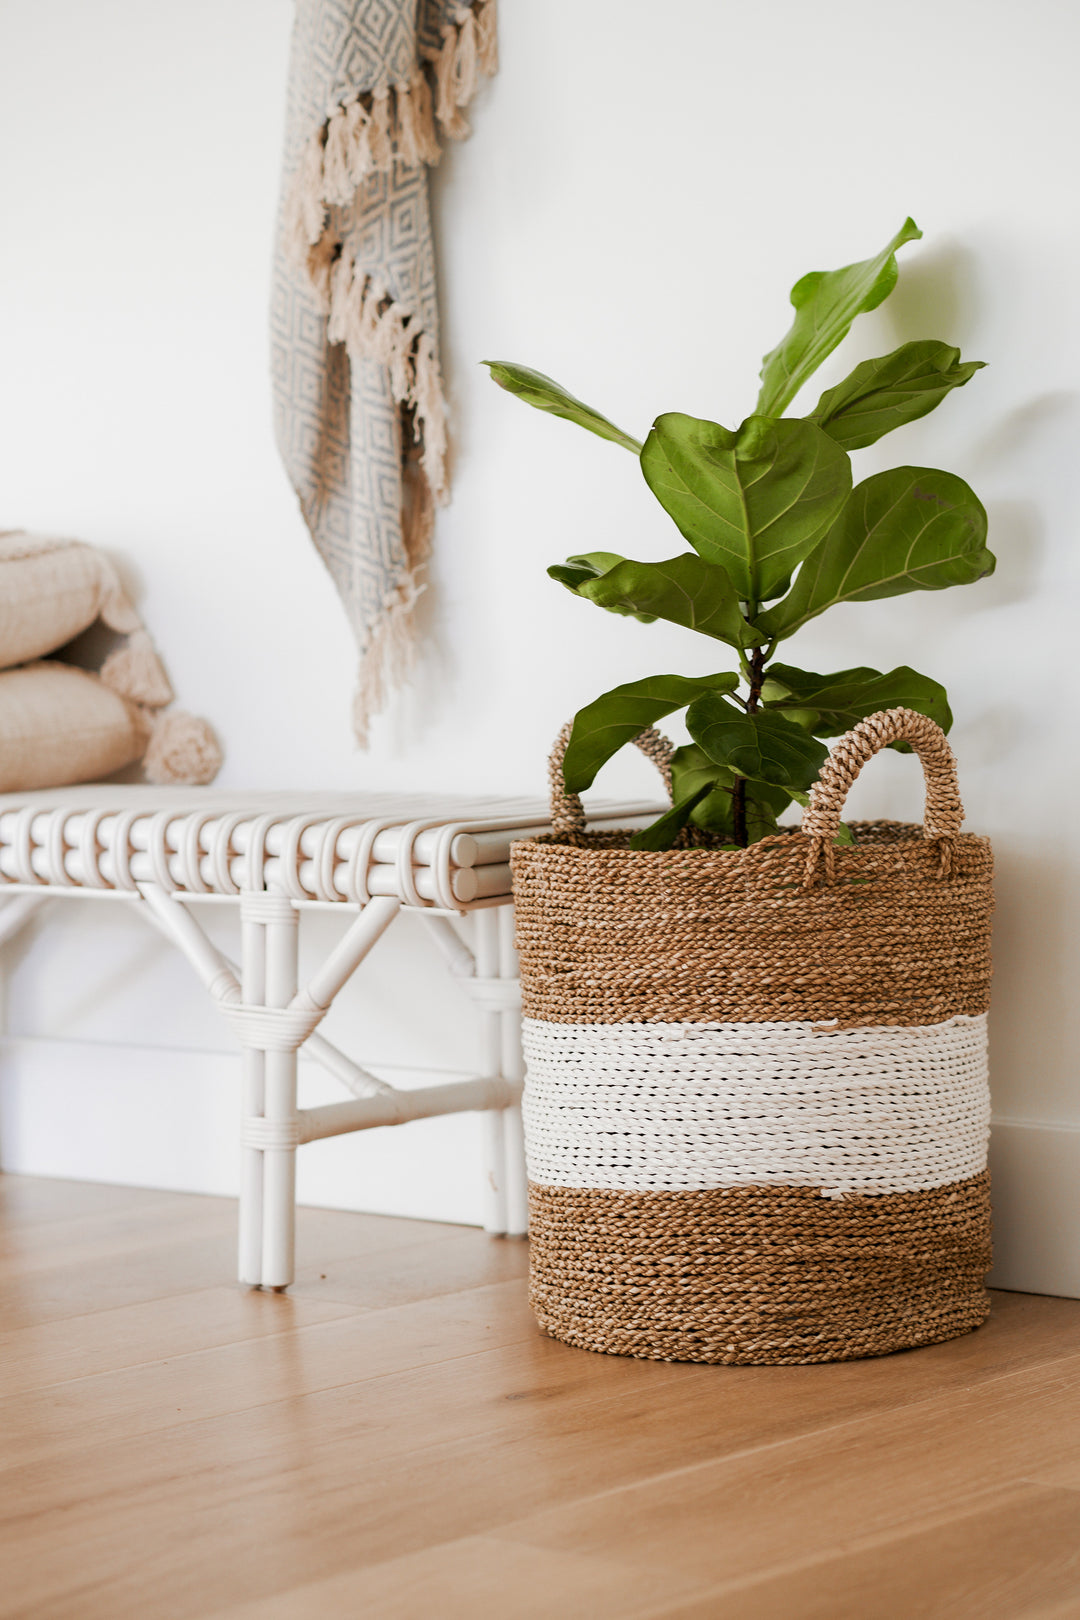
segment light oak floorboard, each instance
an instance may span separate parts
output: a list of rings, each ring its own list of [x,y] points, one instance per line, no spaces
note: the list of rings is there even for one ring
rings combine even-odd
[[[156,1190],[95,1182],[74,1182],[62,1179],[5,1173],[0,1176],[0,1242],[5,1241],[18,1229],[56,1221],[69,1222],[80,1217],[124,1209],[151,1208],[171,1196]],[[199,1202],[214,1203],[224,1210],[229,1200],[208,1198]]]
[[[197,1267],[216,1243],[232,1257],[234,1207],[228,1202],[143,1193],[134,1201],[73,1189],[72,1210],[99,1233],[70,1264],[54,1256],[5,1282],[25,1304],[18,1322],[0,1317],[0,1614],[44,1620],[332,1620],[338,1615],[526,1620],[550,1610],[597,1620],[682,1620],[779,1614],[794,1592],[837,1594],[834,1620],[917,1620],[924,1612],[917,1580],[908,1609],[888,1607],[900,1567],[939,1569],[954,1617],[996,1616],[1013,1592],[1024,1620],[1062,1620],[1074,1595],[1066,1552],[1080,1493],[1069,1489],[1080,1450],[1080,1302],[997,1294],[991,1324],[960,1341],[882,1360],[803,1368],[709,1368],[588,1355],[539,1335],[524,1301],[525,1247],[461,1229],[310,1210],[301,1285],[286,1297],[235,1292]],[[1,1236],[65,1225],[60,1185],[6,1189],[16,1214]],[[1040,1525],[1049,1573],[1038,1578],[1024,1547]],[[190,1239],[168,1235],[188,1212],[199,1229]],[[996,1534],[1013,1512],[1018,1530]]]
[[[662,1505],[688,1473],[687,1456],[723,1456],[735,1488],[712,1512],[689,1520],[689,1560],[676,1522],[661,1538],[673,1559],[706,1586],[717,1579],[715,1555],[701,1562],[701,1547],[716,1541],[739,1556],[722,1573],[732,1579],[786,1562],[784,1508],[750,1499],[742,1518],[735,1509],[755,1480],[750,1458],[775,1469],[786,1445],[756,1446],[753,1421],[741,1430],[712,1423],[703,1392],[716,1371],[579,1355],[540,1339],[534,1347],[550,1364],[547,1382],[537,1382],[538,1357],[496,1371],[492,1354],[238,1414],[212,1423],[182,1424],[146,1439],[111,1444],[97,1484],[102,1499],[87,1503],[78,1489],[100,1457],[94,1448],[66,1454],[61,1464],[12,1470],[8,1476],[21,1510],[0,1542],[5,1568],[16,1554],[28,1563],[27,1605],[41,1617],[82,1612],[102,1589],[115,1615],[139,1615],[147,1590],[168,1594],[162,1615],[198,1615],[206,1609],[205,1570],[175,1538],[179,1521],[193,1540],[228,1550],[213,1576],[219,1601],[265,1596],[348,1569],[487,1531],[552,1547],[551,1540],[514,1520],[549,1503],[574,1503],[566,1514],[589,1521],[627,1481],[650,1479]],[[798,1528],[815,1557],[833,1533],[847,1537],[864,1528],[858,1487],[823,1528],[812,1491],[795,1499]],[[607,1550],[558,1544],[555,1549],[647,1568],[658,1554],[632,1519],[627,1534],[609,1538]],[[825,1458],[835,1454],[842,1420],[808,1437]],[[921,1510],[920,1466],[914,1462],[913,1499],[895,1510],[889,1526]],[[786,1416],[789,1434],[820,1420],[821,1414],[795,1409]],[[63,1545],[56,1547],[56,1513],[64,1523]],[[139,1564],[131,1567],[131,1546],[139,1546]],[[675,1521],[688,1516],[680,1498]],[[768,1408],[757,1405],[758,1428]]]
[[[721,1614],[730,1620],[861,1620],[886,1615],[902,1620],[956,1620],[963,1616],[984,1620],[1038,1620],[1049,1613],[1076,1615],[1080,1610],[1080,1494],[1021,1485],[994,1505],[949,1518],[945,1522],[865,1547],[852,1546],[843,1553],[740,1588],[726,1584],[683,1603],[666,1593],[651,1614],[646,1606],[641,1620],[713,1620]]]
[[[157,1299],[78,1317],[64,1317],[0,1333],[0,1409],[7,1400],[74,1380],[114,1376],[147,1363],[172,1361],[195,1352],[286,1333],[316,1322],[350,1315],[349,1306],[230,1287],[219,1287]],[[3,1464],[3,1449],[0,1445],[0,1468]]]
[[[604,1557],[630,1557],[639,1565],[695,1571],[704,1583],[739,1582],[773,1566],[817,1559],[823,1549],[844,1546],[855,1536],[882,1535],[931,1514],[946,1519],[963,1503],[972,1506],[1007,1482],[1024,1480],[1034,1468],[1074,1460],[1080,1443],[1080,1357],[1079,1353],[867,1418],[858,1418],[773,1445],[756,1447],[529,1517],[498,1533],[532,1544]]]
[[[366,1446],[394,1450],[415,1417],[420,1421],[419,1444],[428,1441],[432,1426],[423,1403],[433,1398],[432,1389],[460,1381],[464,1398],[481,1395],[484,1377],[520,1379],[512,1349],[487,1356],[499,1369],[484,1367],[473,1378],[462,1372],[428,1374],[422,1369],[533,1338],[534,1329],[524,1310],[507,1308],[498,1288],[478,1288],[384,1312],[363,1312],[321,1323],[298,1322],[290,1332],[270,1332],[238,1342],[48,1386],[28,1396],[0,1399],[0,1473],[107,1443],[114,1448],[137,1436],[213,1421],[220,1439],[207,1435],[208,1445],[224,1450],[229,1432],[244,1430],[248,1415],[273,1406],[265,1417],[266,1433],[287,1432],[294,1424],[296,1404],[322,1393],[336,1399],[344,1418],[363,1409]],[[274,1323],[279,1315],[274,1295],[258,1297],[257,1311]],[[466,1416],[459,1409],[452,1420],[456,1433]],[[521,1359],[530,1360],[531,1344]]]
[[[5,1329],[119,1308],[207,1288],[236,1286],[236,1208],[233,1201],[123,1189],[138,1196],[84,1210],[81,1197],[67,1221],[60,1216],[8,1229],[0,1206],[0,1323]],[[332,1298],[335,1263],[359,1265],[380,1253],[411,1247],[466,1243],[485,1266],[488,1246],[475,1231],[433,1223],[372,1216],[351,1220],[337,1211],[302,1209],[297,1222],[297,1297]],[[344,1303],[363,1309],[354,1280],[342,1283]],[[0,1186],[11,1180],[26,1182],[29,1178],[0,1176]]]
[[[269,1598],[214,1612],[206,1620],[356,1620],[363,1615],[389,1620],[483,1620],[508,1614],[515,1620],[626,1620],[647,1620],[686,1589],[688,1584],[665,1573],[642,1571],[579,1555],[542,1553],[535,1549],[473,1537],[345,1574]]]

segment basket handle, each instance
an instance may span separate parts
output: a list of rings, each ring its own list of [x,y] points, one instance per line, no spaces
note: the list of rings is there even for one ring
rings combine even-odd
[[[572,731],[572,722],[568,722],[560,731],[549,757],[549,770],[551,821],[553,831],[560,835],[581,835],[585,833],[586,819],[580,796],[566,792],[563,775],[563,761]],[[671,764],[675,746],[654,728],[650,727],[633,739],[636,746],[655,764],[663,779],[668,799],[673,799]]]
[[[908,742],[921,760],[925,779],[924,837],[938,845],[941,875],[948,875],[964,817],[954,756],[942,729],[928,717],[903,707],[871,714],[834,743],[811,792],[800,830],[810,841],[804,885],[812,885],[822,863],[827,883],[835,878],[835,839],[847,794],[866,762],[895,740]]]

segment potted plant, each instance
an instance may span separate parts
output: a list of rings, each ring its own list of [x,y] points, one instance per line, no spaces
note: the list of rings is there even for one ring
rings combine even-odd
[[[634,451],[649,486],[692,548],[659,563],[589,552],[548,570],[567,588],[610,612],[676,623],[726,645],[738,667],[699,677],[660,674],[613,688],[579,711],[552,754],[553,833],[512,847],[527,1075],[524,1105],[530,1189],[531,1298],[541,1325],[582,1348],[665,1359],[783,1364],[874,1355],[963,1334],[986,1318],[989,1251],[987,1016],[992,869],[989,841],[963,831],[946,693],[938,681],[907,667],[814,673],[776,659],[779,646],[831,606],[972,582],[993,571],[983,507],[963,479],[931,468],[897,467],[853,484],[850,453],[931,410],[979,368],[943,341],[916,341],[858,367],[801,418],[783,414],[859,313],[879,305],[897,281],[896,250],[920,233],[910,220],[876,257],[796,282],[792,328],[764,362],[757,408],[737,429],[673,412],[658,416],[643,445],[546,377],[521,366],[490,362],[496,380],[520,397]],[[630,740],[649,752],[668,779],[672,809],[635,834],[587,831],[579,797],[605,761]],[[840,822],[846,793],[863,765],[883,746],[915,749],[927,780],[925,825]],[[691,743],[676,750],[654,731],[655,721],[685,708]],[[806,806],[800,829],[779,830],[777,819],[794,801]]]
[[[739,667],[700,677],[657,675],[615,687],[576,713],[563,767],[568,792],[583,792],[607,759],[656,721],[684,709],[692,743],[673,754],[673,809],[632,841],[635,849],[668,849],[688,821],[743,847],[777,831],[777,818],[794,800],[803,804],[828,752],[819,739],[837,736],[873,712],[900,706],[925,714],[947,731],[953,718],[940,682],[903,665],[886,673],[866,666],[819,675],[778,660],[777,650],[807,622],[837,605],[971,583],[993,572],[985,510],[964,479],[941,470],[900,466],[853,484],[850,454],[931,411],[982,367],[942,340],[917,340],[859,365],[803,418],[783,414],[815,371],[844,337],[858,314],[878,307],[897,284],[896,250],[922,234],[910,218],[878,255],[831,272],[810,272],[792,287],[795,317],[785,337],[764,359],[756,408],[737,429],[671,411],[658,417],[643,444],[540,373],[514,363],[486,362],[498,384],[538,409],[563,417],[635,453],[647,483],[692,549],[660,562],[640,562],[606,552],[579,554],[547,571],[567,589],[607,610],[646,621],[664,619],[727,645]]]

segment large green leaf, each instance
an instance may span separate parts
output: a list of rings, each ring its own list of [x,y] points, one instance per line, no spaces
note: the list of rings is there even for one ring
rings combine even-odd
[[[547,570],[548,575],[562,584],[575,595],[581,594],[580,587],[596,579],[625,561],[620,555],[606,552],[595,552],[569,557],[564,565],[551,565]],[[638,611],[631,606],[603,603],[609,610],[618,614],[633,617],[644,623],[655,622],[657,615]]]
[[[712,830],[731,832],[731,789],[736,779],[733,772],[715,764],[696,744],[687,744],[676,749],[672,759],[672,785],[675,802],[697,794],[700,789],[708,789],[707,794],[695,802],[690,819],[695,825]]]
[[[829,751],[809,733],[782,714],[765,711],[748,714],[726,701],[720,693],[710,692],[696,698],[687,711],[686,724],[692,738],[712,761],[747,779],[787,789],[808,789],[814,782]]]
[[[735,691],[740,677],[731,671],[695,678],[667,675],[650,677],[615,688],[580,710],[575,717],[570,740],[564,759],[564,780],[567,791],[580,793],[590,786],[602,765],[627,743],[662,718],[685,707],[704,692]]]
[[[641,453],[641,467],[649,486],[697,552],[707,561],[725,567],[741,600],[756,604],[769,598],[828,530],[851,487],[850,463],[845,453],[815,424],[802,420],[776,421],[753,415],[735,433],[716,423],[674,412],[658,417]]]
[[[577,399],[551,378],[531,368],[515,363],[483,361],[495,381],[503,388],[534,407],[572,422],[637,454],[641,452],[641,443],[618,427],[600,413]]]
[[[904,665],[885,673],[864,666],[824,675],[781,664],[772,664],[761,696],[768,711],[784,713],[817,736],[834,736],[845,732],[868,715],[887,709],[905,707],[928,716],[946,731],[952,726],[952,716],[944,686]]]
[[[960,350],[937,340],[908,342],[888,355],[859,364],[844,381],[822,395],[811,417],[847,452],[870,445],[891,430],[930,413],[952,389],[965,385],[984,362],[960,362]]]
[[[703,784],[708,783],[715,789],[730,790],[735,780],[735,773],[717,764],[697,744],[685,744],[676,749],[672,759],[672,781],[674,794],[677,799],[692,794]],[[695,816],[694,820],[703,825],[699,816]]]
[[[637,850],[658,851],[671,848],[699,802],[711,792],[710,783],[700,785],[693,791],[681,798],[676,797],[673,807],[647,827],[640,830],[631,837],[629,847]]]
[[[576,594],[579,585],[596,578],[625,560],[620,554],[604,552],[595,552],[586,554],[578,554],[567,558],[565,564],[550,566],[547,571],[549,576],[559,581]]]
[[[733,840],[734,834],[732,787],[736,779],[734,773],[711,760],[697,744],[687,744],[676,750],[672,763],[673,787],[676,799],[692,796],[704,788],[711,789],[692,809],[690,819],[692,824]],[[760,782],[744,782],[746,823],[749,842],[755,842],[777,830],[777,818],[792,802],[793,794],[787,789]]]
[[[740,610],[739,597],[725,569],[690,552],[661,562],[651,563],[623,560],[604,573],[583,580],[575,588],[578,594],[609,610],[648,619],[660,618],[741,648],[761,643],[764,638],[749,625]]]
[[[756,621],[769,636],[787,637],[810,619],[839,602],[875,600],[917,590],[935,590],[975,581],[993,572],[996,560],[986,548],[987,520],[985,510],[969,486],[957,476],[934,469],[900,467],[872,476],[854,489],[827,538],[804,563],[788,596]]]
[[[781,343],[764,358],[761,374],[762,384],[756,408],[761,415],[779,416],[822,362],[844,338],[858,314],[875,309],[894,288],[898,273],[895,255],[898,248],[923,234],[910,218],[877,256],[829,272],[812,271],[795,283],[790,296],[797,315]]]

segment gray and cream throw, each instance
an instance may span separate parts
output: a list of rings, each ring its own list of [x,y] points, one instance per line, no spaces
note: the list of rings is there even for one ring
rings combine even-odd
[[[496,70],[495,0],[297,0],[290,69],[285,152],[272,307],[273,380],[277,441],[312,537],[342,597],[361,655],[353,717],[358,741],[366,742],[369,721],[408,666],[413,652],[415,606],[431,541],[435,505],[447,499],[445,411],[438,356],[438,323],[426,170],[440,156],[440,137],[461,138],[469,133],[463,114],[480,77]]]

